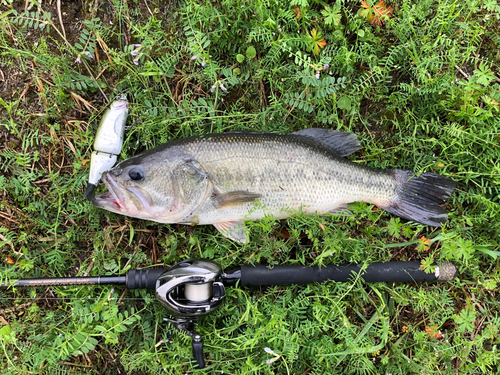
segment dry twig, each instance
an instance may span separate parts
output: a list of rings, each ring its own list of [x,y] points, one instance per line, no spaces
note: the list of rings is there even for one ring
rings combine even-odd
[[[64,37],[65,39],[66,37],[66,35],[64,26],[62,18],[61,9],[61,0],[57,0],[57,11],[59,20]]]

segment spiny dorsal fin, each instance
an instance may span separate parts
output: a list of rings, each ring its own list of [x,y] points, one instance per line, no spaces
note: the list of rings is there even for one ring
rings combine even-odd
[[[244,191],[233,191],[228,193],[217,194],[211,197],[215,204],[217,208],[230,207],[252,202],[260,198],[261,196],[260,194]]]
[[[355,134],[336,130],[316,128],[310,128],[294,132],[289,134],[303,136],[314,140],[320,143],[327,148],[342,156],[347,156],[357,151],[360,147],[360,143]]]

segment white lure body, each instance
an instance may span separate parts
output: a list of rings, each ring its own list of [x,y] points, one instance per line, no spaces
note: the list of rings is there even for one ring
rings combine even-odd
[[[103,172],[111,169],[115,164],[117,159],[117,155],[110,154],[105,152],[93,151],[91,157],[91,167],[89,175],[89,184],[96,185],[101,178]]]
[[[121,150],[123,144],[125,127],[128,115],[128,102],[125,94],[121,94],[110,106],[104,114],[97,131],[94,143],[94,150],[91,157],[89,180],[85,197],[90,199],[90,196],[101,178],[103,172],[111,169],[114,165]]]
[[[98,152],[104,152],[110,154],[117,155],[120,153],[123,143],[125,126],[128,114],[128,102],[125,95],[123,95],[113,102],[110,107],[105,113],[98,128],[94,143],[94,150]]]

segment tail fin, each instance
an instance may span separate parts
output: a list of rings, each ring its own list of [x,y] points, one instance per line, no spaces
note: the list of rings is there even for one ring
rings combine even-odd
[[[455,181],[443,176],[428,172],[415,177],[413,172],[401,170],[394,170],[393,175],[399,186],[398,192],[395,200],[387,206],[382,208],[387,211],[400,217],[423,224],[433,226],[440,226],[447,221],[448,213],[445,209],[439,206],[450,197],[456,186]]]

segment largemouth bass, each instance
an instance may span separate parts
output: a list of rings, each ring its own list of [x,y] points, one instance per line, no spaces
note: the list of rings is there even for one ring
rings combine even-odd
[[[372,203],[397,216],[431,226],[440,226],[447,221],[447,211],[438,205],[449,198],[456,185],[451,179],[429,172],[416,177],[413,172],[402,170],[381,170],[360,165],[343,158],[359,149],[360,143],[354,134],[325,129],[307,129],[284,135],[248,132],[232,132],[177,139],[121,162],[116,167],[102,175],[102,179],[109,191],[94,197],[93,205],[119,214],[164,223],[179,223],[195,225],[213,224],[224,236],[240,242],[247,240],[244,220],[258,220],[269,214],[282,220],[300,211],[307,213],[334,213],[347,212],[347,204],[357,201]]]

